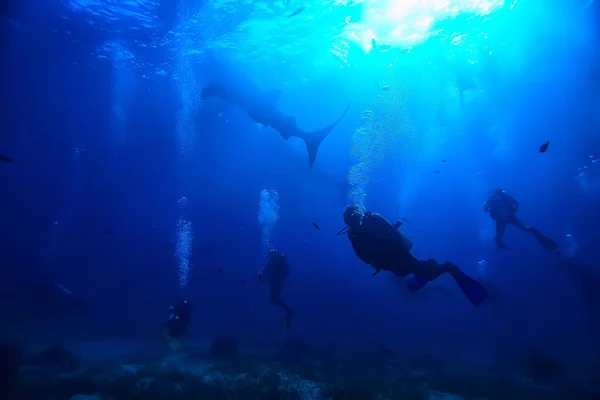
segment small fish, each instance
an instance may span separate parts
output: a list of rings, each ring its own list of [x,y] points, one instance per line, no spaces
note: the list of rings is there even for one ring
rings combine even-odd
[[[330,282],[334,282],[334,280],[330,277],[325,277],[324,280]]]
[[[437,174],[441,173],[441,171],[439,170],[435,170],[434,173]]]
[[[241,280],[240,283],[245,284],[247,283],[247,280]]]
[[[443,163],[446,163],[447,161],[448,160],[444,159],[440,161]]]
[[[110,235],[114,233],[114,231],[112,230],[104,230],[102,233],[106,235]]]
[[[13,162],[13,159],[10,157],[3,154],[0,154],[0,162],[9,163]]]
[[[319,231],[320,231],[320,228],[318,224],[314,222],[312,224],[315,229]]]
[[[375,38],[372,38],[371,43],[373,49],[375,50],[377,48],[377,44]]]
[[[303,6],[299,7],[295,10],[295,11],[291,13],[288,17],[289,18],[296,16],[302,13],[305,9],[305,7]]]
[[[219,268],[215,271],[220,272],[224,271],[223,270],[223,268]]]
[[[169,250],[171,248],[171,244],[169,243],[164,244],[162,247],[164,250]]]
[[[546,152],[548,149],[550,141],[547,141],[539,147],[539,152],[542,153]]]

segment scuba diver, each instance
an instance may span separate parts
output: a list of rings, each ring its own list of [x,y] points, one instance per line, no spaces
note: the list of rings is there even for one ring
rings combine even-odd
[[[181,343],[180,338],[187,333],[188,328],[191,318],[192,305],[190,301],[182,299],[173,305],[169,307],[169,318],[163,325],[161,330],[170,347],[175,351],[181,347]]]
[[[521,230],[533,235],[544,248],[550,251],[555,251],[559,245],[555,241],[545,236],[536,228],[527,226],[515,215],[518,210],[519,206],[518,202],[512,197],[506,193],[503,189],[498,188],[490,192],[484,207],[484,211],[489,213],[491,218],[496,222],[496,233],[495,240],[498,247],[506,250],[507,248],[503,241],[503,236],[507,225],[510,224]]]
[[[273,305],[283,308],[286,312],[285,319],[285,326],[288,330],[295,312],[293,309],[280,299],[280,296],[285,282],[289,275],[289,266],[284,255],[276,249],[271,249],[269,252],[266,263],[261,269],[258,274],[258,281],[262,283],[266,280],[270,286],[270,300]]]
[[[410,274],[415,275],[407,282],[408,290],[416,292],[424,287],[427,283],[436,279],[444,273],[448,273],[455,281],[472,304],[478,306],[489,297],[489,292],[478,282],[461,271],[459,267],[449,262],[439,263],[435,259],[419,260],[410,253],[412,242],[399,232],[400,221],[393,225],[379,215],[368,211],[361,215],[357,206],[348,206],[344,212],[343,217],[347,227],[341,230],[338,235],[346,233],[357,256],[364,262],[375,268],[374,276],[383,270],[388,271],[399,277],[403,278]]]

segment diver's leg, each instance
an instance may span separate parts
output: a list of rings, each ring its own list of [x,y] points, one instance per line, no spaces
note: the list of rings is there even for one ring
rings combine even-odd
[[[414,275],[429,282],[434,280],[438,278],[442,275],[446,273],[452,273],[459,268],[449,263],[440,264],[436,260],[432,259],[427,260],[419,260],[416,268],[413,272]]]
[[[461,271],[459,267],[449,262],[444,262],[443,264],[439,264],[435,267],[430,267],[431,275],[428,277],[435,279],[444,273],[448,273],[455,281],[461,290],[472,304],[478,306],[490,296],[489,293],[482,284],[478,282],[474,279]]]
[[[389,270],[396,276],[401,278],[405,278],[409,273],[398,268],[393,268]]]
[[[280,297],[282,289],[282,285],[277,285],[271,284],[270,287],[270,300],[272,304],[279,307],[281,303]]]
[[[415,275],[407,282],[407,286],[410,291],[415,292],[423,288],[427,283],[436,279],[445,273],[452,273],[459,268],[449,263],[439,264],[435,259],[430,259],[428,260],[419,260],[418,259],[411,272]]]
[[[535,232],[535,228],[530,227],[526,225],[517,217],[513,213],[513,216],[512,214],[507,222],[514,226],[518,229],[529,233],[533,233]]]
[[[271,303],[276,306],[284,309],[286,313],[285,318],[285,323],[286,329],[290,327],[291,320],[294,314],[294,310],[283,301],[280,298],[281,292],[283,288],[283,285],[271,285],[270,290]]]
[[[523,222],[514,215],[513,214],[508,222],[513,225],[517,228],[525,232],[532,234],[541,245],[545,248],[550,251],[554,251],[558,248],[558,244],[553,240],[542,234],[537,228],[525,225]]]
[[[424,286],[427,281],[431,281],[436,279],[444,273],[451,275],[467,298],[476,306],[478,306],[489,297],[488,291],[478,282],[461,271],[459,267],[451,263],[447,262],[440,264],[432,259],[425,261],[420,261],[420,268],[416,270],[414,278],[409,283],[409,289],[414,292]],[[414,290],[411,285],[418,289]]]
[[[503,240],[503,236],[507,225],[507,222],[502,220],[496,220],[496,233],[495,240],[498,247],[501,248],[505,249],[508,247],[504,244]]]

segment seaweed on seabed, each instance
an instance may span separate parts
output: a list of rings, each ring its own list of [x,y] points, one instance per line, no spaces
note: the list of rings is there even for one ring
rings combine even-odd
[[[152,376],[145,375],[141,380],[139,376],[131,375],[117,379],[101,393],[103,398],[111,398],[115,400],[160,400],[164,399],[175,400],[225,400],[229,399],[228,394],[222,383],[217,381],[211,382],[206,382],[195,375],[172,370],[156,374]]]
[[[329,385],[324,388],[323,393],[323,397],[327,399],[334,400],[374,400],[378,397],[378,393],[372,391],[364,386],[358,385],[342,386],[344,385]]]
[[[35,399],[42,398],[69,398],[77,394],[84,393],[97,393],[102,386],[88,377],[82,376],[75,376],[77,377],[62,378],[58,378],[51,380],[45,380],[41,382],[31,382],[23,386],[22,391],[23,398],[31,398]]]
[[[375,379],[355,378],[353,379],[346,379],[344,384],[332,385],[327,385],[323,391],[323,396],[328,399],[335,400],[388,400],[402,399],[407,400],[427,400],[429,397],[429,389],[425,386],[412,382],[401,379],[392,380],[386,379]]]
[[[271,369],[257,377],[244,376],[236,380],[229,390],[229,400],[296,400],[301,398],[301,385],[297,382],[291,380],[283,379],[275,369]]]

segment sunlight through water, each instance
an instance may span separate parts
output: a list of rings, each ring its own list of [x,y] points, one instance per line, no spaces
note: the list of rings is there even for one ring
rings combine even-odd
[[[416,44],[424,40],[429,36],[436,34],[434,23],[462,15],[484,16],[504,7],[504,0],[385,0],[373,0],[367,2],[360,21],[354,22],[351,17],[346,18],[348,37],[366,51],[370,51],[380,42],[385,46],[397,46],[402,47]]]

